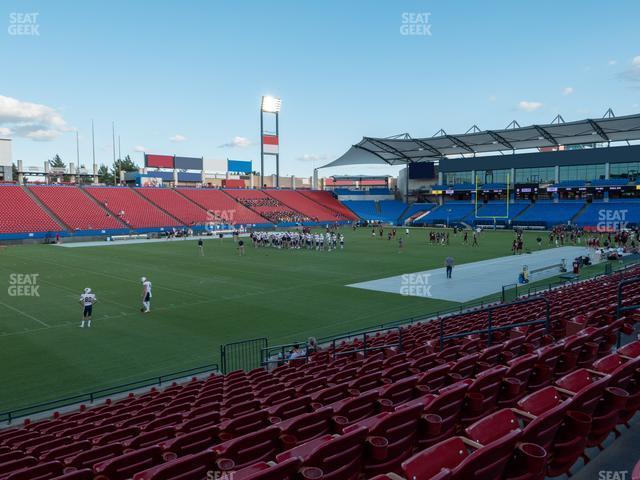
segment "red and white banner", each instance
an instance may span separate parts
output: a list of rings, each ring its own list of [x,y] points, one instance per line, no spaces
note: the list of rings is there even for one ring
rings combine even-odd
[[[263,150],[265,154],[279,154],[279,139],[277,135],[263,135],[262,141],[263,145]]]

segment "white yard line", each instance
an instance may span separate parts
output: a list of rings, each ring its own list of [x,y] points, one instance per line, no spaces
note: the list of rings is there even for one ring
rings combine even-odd
[[[0,305],[2,305],[9,309],[26,317],[36,322],[45,327],[49,328],[51,326],[46,323],[35,317],[17,308],[0,301]]]

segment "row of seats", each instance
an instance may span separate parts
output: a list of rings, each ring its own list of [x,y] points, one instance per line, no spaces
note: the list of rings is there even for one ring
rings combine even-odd
[[[125,224],[103,208],[82,189],[70,186],[33,186],[28,188],[40,201],[72,230],[95,230],[124,228]]]
[[[223,223],[232,224],[258,225],[269,224],[267,220],[238,202],[228,195],[223,191],[215,189],[184,189],[178,189],[178,192],[202,207],[213,215],[215,219]]]
[[[443,225],[447,225],[464,221],[475,211],[475,205],[469,202],[448,202],[435,208],[419,220],[418,224],[423,225],[435,225],[439,224]]]
[[[273,223],[297,223],[318,221],[317,217],[311,217],[302,212],[284,203],[274,195],[269,195],[265,192],[260,190],[229,190],[226,192],[240,203],[256,212]]]
[[[293,474],[325,474],[311,478],[348,479],[363,471],[366,478],[397,478],[385,472],[403,471],[407,478],[503,478],[502,472],[509,471],[507,478],[540,478],[541,473],[563,473],[583,454],[584,448],[599,441],[640,407],[640,345],[639,341],[593,363],[593,370],[578,368],[554,381],[561,358],[570,352],[565,341],[546,344],[522,340],[519,347],[511,360],[497,359],[494,367],[477,362],[474,369],[468,369],[465,357],[473,348],[460,346],[457,359],[427,367],[418,355],[406,369],[406,376],[398,378],[387,369],[372,368],[378,361],[400,364],[414,355],[379,355],[359,363],[353,381],[338,383],[318,370],[317,379],[326,382],[320,389],[298,384],[294,397],[272,405],[257,402],[250,412],[224,413],[224,421],[213,415],[197,422],[185,415],[180,425],[170,414],[160,414],[141,428],[146,432],[132,437],[132,427],[121,424],[117,430],[101,427],[87,427],[86,419],[104,420],[110,408],[114,418],[137,401],[128,399],[99,409],[28,425],[24,432],[0,435],[4,458],[15,458],[6,465],[0,462],[0,479],[3,469],[18,465],[22,469],[5,478],[32,478],[35,471],[56,475],[63,466],[67,473],[78,475],[92,465],[93,474],[107,479],[201,479],[206,471],[234,471],[234,478],[297,478]],[[157,405],[163,397],[186,400],[187,394],[250,390],[265,384],[269,376],[263,369],[248,373],[236,372],[225,377],[216,376],[144,397]],[[550,372],[544,388],[532,385],[539,371]],[[472,472],[490,469],[492,476],[475,477]],[[272,385],[286,390],[286,380],[277,378]],[[554,357],[546,352],[560,349],[562,353]],[[355,366],[344,363],[344,375]],[[75,432],[72,442],[65,442],[65,437]],[[66,430],[60,431],[62,419],[68,424]],[[27,456],[18,457],[18,450],[26,451]],[[257,463],[274,460],[276,465]],[[286,470],[292,477],[279,477]],[[33,463],[38,454],[42,463]],[[81,423],[70,427],[70,421]],[[406,460],[417,449],[419,453]]]
[[[616,229],[637,224],[635,219],[640,218],[640,204],[633,202],[595,202],[587,205],[583,212],[586,203],[579,201],[565,201],[557,203],[543,201],[532,204],[525,202],[517,202],[509,204],[508,210],[505,202],[490,202],[486,204],[479,205],[477,212],[474,204],[470,202],[460,202],[455,201],[445,203],[432,210],[427,216],[420,219],[415,225],[430,225],[460,222],[466,222],[472,224],[493,224],[493,219],[488,217],[504,217],[497,220],[499,224],[504,224],[511,220],[514,226],[521,226],[534,225],[548,228],[574,220],[578,226],[585,227],[609,226]]]
[[[299,212],[308,217],[320,222],[332,222],[350,220],[352,219],[339,212],[334,211],[312,200],[296,190],[267,190],[268,195],[278,200],[284,204],[295,208]]]
[[[338,215],[348,220],[353,221],[358,220],[358,216],[356,215],[328,191],[318,190],[304,190],[298,192],[307,197]]]
[[[46,232],[88,230],[107,230],[129,228],[150,228],[188,226],[215,222],[236,225],[267,225],[272,223],[309,221],[328,222],[357,220],[356,216],[327,192],[306,192],[279,190],[271,190],[268,194],[260,190],[231,190],[180,188],[176,189],[162,188],[86,187],[51,185],[40,185],[25,187],[4,183],[0,188],[0,233]],[[268,199],[275,205],[247,208],[242,202],[252,198]],[[48,213],[47,209],[63,223],[59,223]]]
[[[142,196],[132,189],[123,187],[85,187],[85,191],[99,202],[122,222],[131,228],[176,227],[180,225],[178,221],[161,210],[148,201]]]
[[[582,214],[576,219],[576,224],[583,227],[589,226],[594,227],[598,226],[618,229],[636,225],[640,222],[640,203],[632,202],[618,202],[608,203],[602,202],[594,202],[589,204]]]
[[[22,186],[0,184],[0,233],[6,233],[59,231],[62,227],[47,214],[27,192]]]
[[[378,201],[370,200],[346,200],[342,202],[364,220],[386,222],[394,224],[398,224],[403,213],[408,209],[408,205],[402,201],[396,200],[382,200]]]
[[[416,203],[410,205],[409,207],[400,218],[400,224],[404,224],[405,222],[412,223],[416,218],[438,206],[433,203],[420,203],[416,202]]]
[[[437,340],[438,322],[423,322],[395,332],[372,335],[366,340],[375,353],[365,355],[358,340],[346,341],[304,360],[294,360],[269,372],[263,369],[213,376],[127,398],[33,422],[0,433],[0,479],[100,478],[105,479],[203,479],[206,471],[234,472],[233,478],[260,479],[314,478],[351,479],[357,475],[410,478],[538,478],[565,473],[589,446],[598,446],[620,424],[627,423],[640,405],[640,341],[611,353],[618,331],[627,329],[636,317],[613,318],[618,280],[639,273],[637,268],[615,278],[598,279],[548,293],[553,321],[549,331],[540,326],[521,327],[493,337],[495,343],[487,346],[487,335],[467,335],[440,345]],[[505,307],[505,317],[494,311],[497,326],[539,317],[545,308],[534,303]],[[448,319],[446,333],[477,327],[486,321],[478,311]],[[628,285],[626,304],[638,304],[640,289]],[[484,476],[471,476],[473,472],[492,472]]]
[[[184,225],[204,224],[215,221],[215,217],[204,208],[191,201],[183,195],[177,190],[165,188],[136,188],[137,192],[181,222]]]
[[[513,221],[513,225],[537,225],[549,227],[561,224],[565,224],[578,214],[580,210],[584,207],[584,203],[580,202],[563,202],[559,203],[545,202],[537,202],[525,211],[518,218]]]

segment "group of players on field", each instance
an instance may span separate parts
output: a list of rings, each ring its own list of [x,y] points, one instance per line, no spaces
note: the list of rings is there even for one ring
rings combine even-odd
[[[339,249],[344,249],[344,236],[342,233],[330,232],[323,233],[297,232],[286,231],[284,232],[252,232],[250,236],[254,248],[258,248],[269,247],[281,249],[302,249],[322,251],[330,251]]]

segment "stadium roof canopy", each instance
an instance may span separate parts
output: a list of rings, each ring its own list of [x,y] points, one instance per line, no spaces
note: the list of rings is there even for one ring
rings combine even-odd
[[[468,133],[451,135],[441,130],[434,137],[420,138],[412,138],[407,134],[386,138],[365,137],[337,159],[319,168],[367,164],[403,165],[408,163],[432,161],[451,156],[491,153],[543,148],[551,148],[561,146],[640,140],[640,114],[620,117],[611,116],[599,119],[588,119],[571,122],[562,122],[521,127],[514,121],[507,128],[500,130],[480,130],[475,126]],[[559,115],[556,119],[563,120]]]

